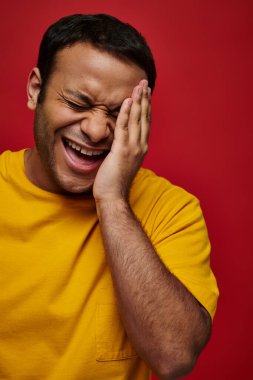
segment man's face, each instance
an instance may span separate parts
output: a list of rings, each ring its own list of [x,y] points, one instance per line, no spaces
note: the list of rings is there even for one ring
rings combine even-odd
[[[124,62],[105,52],[100,51],[90,45],[78,43],[57,53],[56,64],[47,84],[45,96],[42,103],[36,105],[34,130],[36,146],[31,155],[30,163],[32,180],[39,186],[54,192],[86,193],[91,191],[94,180],[99,167],[110,149],[113,139],[117,116],[121,105],[124,99],[131,96],[133,88],[146,76],[143,70],[136,65]],[[35,84],[36,75],[34,71],[29,80],[28,87],[35,97],[35,102],[38,97],[40,85]]]

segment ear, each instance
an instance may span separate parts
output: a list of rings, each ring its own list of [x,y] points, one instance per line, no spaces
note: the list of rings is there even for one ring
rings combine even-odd
[[[37,68],[33,68],[29,75],[27,85],[27,92],[28,100],[27,105],[29,109],[33,111],[36,110],[38,97],[41,89],[41,77],[39,69],[36,67]]]

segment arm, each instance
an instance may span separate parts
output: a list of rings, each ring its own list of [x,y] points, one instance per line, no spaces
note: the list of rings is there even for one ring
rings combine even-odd
[[[210,317],[176,277],[171,274],[161,261],[148,238],[130,208],[127,199],[130,184],[143,159],[146,149],[149,130],[150,100],[146,82],[143,82],[134,89],[131,101],[127,100],[123,103],[116,128],[114,141],[111,152],[100,168],[94,184],[94,194],[105,248],[114,283],[120,313],[126,330],[137,352],[147,363],[155,373],[163,379],[173,379],[184,375],[190,371],[194,364],[199,353],[207,341],[210,333]]]

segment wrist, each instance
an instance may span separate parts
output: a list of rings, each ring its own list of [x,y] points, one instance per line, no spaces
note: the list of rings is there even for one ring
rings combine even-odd
[[[122,212],[131,212],[131,210],[127,199],[123,198],[110,198],[104,199],[98,198],[100,199],[95,199],[95,201],[97,212],[99,219],[104,215],[109,215],[118,218]]]

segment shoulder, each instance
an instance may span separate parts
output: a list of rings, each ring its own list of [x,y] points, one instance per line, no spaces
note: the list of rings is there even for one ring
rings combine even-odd
[[[198,199],[192,194],[181,187],[175,185],[166,179],[157,175],[153,172],[147,169],[140,169],[132,185],[129,202],[134,213],[150,236],[159,231],[164,228],[170,235],[180,228],[184,229],[186,225],[192,225],[200,222],[204,229],[204,221],[202,211]]]
[[[168,180],[155,174],[154,172],[148,169],[141,168],[137,174],[133,183],[130,195],[130,202],[134,205],[140,203],[144,203],[146,208],[152,203],[152,207],[156,207],[167,210],[167,211],[172,210],[175,212],[186,204],[194,202],[195,203],[199,203],[198,199],[192,194],[187,191],[181,187],[173,184]]]
[[[8,163],[10,159],[12,152],[8,150],[6,150],[0,154],[0,172],[1,176],[6,177],[7,171]]]
[[[16,173],[17,169],[21,164],[22,167],[24,156],[24,150],[17,151],[13,151],[7,150],[0,154],[0,176],[5,179],[7,179],[12,172],[12,174]]]

